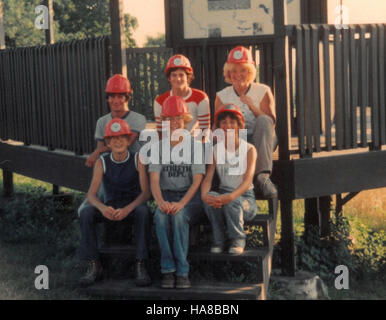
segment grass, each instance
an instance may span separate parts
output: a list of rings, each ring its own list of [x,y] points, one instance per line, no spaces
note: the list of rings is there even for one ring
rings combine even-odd
[[[61,187],[61,191],[74,193],[76,198],[74,206],[68,210],[63,210],[55,213],[55,217],[63,220],[66,225],[56,233],[48,228],[40,230],[30,229],[30,236],[37,233],[34,242],[27,235],[9,236],[13,241],[0,241],[0,299],[10,300],[19,299],[73,299],[80,300],[92,298],[78,291],[77,282],[83,268],[78,262],[75,248],[77,244],[79,233],[75,210],[84,197],[83,193]],[[360,249],[359,253],[364,259],[364,266],[371,268],[371,257],[382,258],[382,252],[378,254],[383,242],[383,256],[384,252],[386,221],[386,188],[382,189],[363,191],[345,205],[343,213],[352,226],[351,239],[356,246]],[[325,280],[331,299],[385,299],[386,295],[385,277],[366,277],[350,282],[350,290],[335,290],[332,280]],[[21,198],[43,192],[50,195],[53,185],[14,174],[14,181],[15,191]],[[46,265],[50,272],[50,290],[37,290],[33,284],[37,276],[34,272],[36,265]],[[303,230],[304,201],[296,199],[293,203],[294,215],[294,227],[297,235],[302,234]],[[39,212],[38,219],[54,227],[57,221],[49,221],[49,212]],[[0,197],[0,216],[4,207],[9,204],[8,200]],[[258,203],[263,212],[267,210],[266,200]],[[276,235],[276,241],[280,239],[280,216],[278,222],[278,231]],[[15,230],[27,230],[25,226],[15,225]],[[0,170],[0,192],[2,193],[2,174]],[[25,205],[29,202],[20,201]],[[74,222],[68,225],[68,220]]]

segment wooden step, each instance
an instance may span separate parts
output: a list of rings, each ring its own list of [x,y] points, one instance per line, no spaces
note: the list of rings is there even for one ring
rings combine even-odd
[[[192,283],[192,287],[187,289],[161,289],[159,280],[148,287],[136,287],[133,279],[115,280],[104,280],[86,288],[80,289],[88,294],[97,296],[108,297],[118,297],[142,299],[183,300],[214,300],[241,299],[258,300],[263,299],[262,294],[262,284],[230,283],[209,282],[207,283]]]

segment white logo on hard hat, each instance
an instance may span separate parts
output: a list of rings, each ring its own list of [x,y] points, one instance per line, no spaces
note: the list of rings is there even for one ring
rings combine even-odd
[[[182,59],[180,58],[176,58],[174,61],[174,65],[178,66],[182,65]]]
[[[115,132],[119,132],[121,129],[121,125],[118,123],[113,123],[111,126],[111,131],[117,133]]]
[[[239,50],[238,50],[234,52],[233,57],[238,60],[242,58],[243,56],[242,52]]]

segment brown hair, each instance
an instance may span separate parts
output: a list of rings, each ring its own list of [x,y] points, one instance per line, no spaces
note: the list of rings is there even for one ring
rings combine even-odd
[[[187,81],[189,85],[190,85],[190,84],[194,79],[194,73],[192,72],[190,72],[184,68],[178,67],[174,67],[176,68],[170,68],[167,73],[166,76],[167,74],[167,79],[169,80],[171,72],[181,69],[182,70],[187,74]]]

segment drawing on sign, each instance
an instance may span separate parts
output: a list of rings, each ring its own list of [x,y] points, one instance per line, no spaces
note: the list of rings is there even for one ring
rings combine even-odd
[[[209,11],[216,10],[233,10],[246,9],[250,9],[251,7],[251,0],[207,0],[208,5],[208,9]]]
[[[273,18],[273,0],[183,0],[184,24],[184,39],[215,38],[261,35],[274,33]]]

